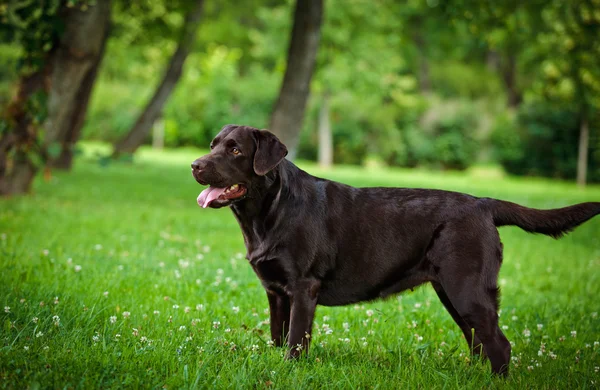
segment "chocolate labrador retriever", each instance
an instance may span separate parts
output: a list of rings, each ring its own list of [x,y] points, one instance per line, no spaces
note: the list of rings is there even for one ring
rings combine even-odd
[[[401,188],[357,188],[312,176],[285,159],[288,150],[273,133],[246,126],[226,125],[210,144],[211,152],[191,163],[193,176],[201,185],[210,185],[197,198],[199,206],[215,208],[230,206],[241,228],[247,250],[247,258],[266,290],[269,304],[271,336],[276,345],[289,344],[288,359],[308,350],[316,305],[337,306],[387,297],[426,283],[431,283],[441,301],[461,329],[473,353],[488,357],[494,373],[507,374],[512,347],[498,325],[499,294],[497,277],[502,260],[502,248],[497,226],[515,225],[528,232],[545,234],[557,238],[600,213],[600,202],[590,202],[553,210],[538,210],[499,200],[440,190]]]

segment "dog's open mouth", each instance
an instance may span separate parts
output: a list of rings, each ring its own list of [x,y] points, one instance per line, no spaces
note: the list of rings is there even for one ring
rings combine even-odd
[[[240,198],[246,194],[246,187],[240,184],[235,184],[225,188],[210,186],[201,192],[197,199],[198,205],[204,208],[211,206],[213,202],[220,207],[224,206],[230,203],[230,201]]]

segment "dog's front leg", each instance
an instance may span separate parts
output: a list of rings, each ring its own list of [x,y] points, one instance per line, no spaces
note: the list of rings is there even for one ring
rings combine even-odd
[[[290,300],[288,296],[271,290],[267,290],[270,314],[270,324],[271,338],[275,345],[279,347],[283,345],[289,332],[290,318]]]
[[[318,280],[309,279],[296,282],[289,294],[291,303],[291,309],[290,330],[288,338],[288,345],[290,348],[287,355],[288,359],[297,358],[304,351],[308,352],[312,329],[312,325],[314,317],[320,285]]]

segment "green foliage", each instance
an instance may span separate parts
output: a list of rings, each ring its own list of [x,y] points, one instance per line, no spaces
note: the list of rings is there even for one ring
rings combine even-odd
[[[244,256],[244,242],[238,225],[230,210],[202,210],[195,203],[201,188],[191,177],[186,165],[207,150],[185,149],[160,153],[143,147],[132,165],[112,164],[105,168],[90,160],[89,144],[87,152],[70,174],[57,173],[52,181],[37,180],[32,197],[3,199],[0,209],[0,253],[3,268],[0,274],[0,339],[2,343],[0,366],[4,388],[66,387],[99,388],[330,388],[431,389],[594,388],[600,350],[598,308],[600,221],[596,217],[561,240],[528,234],[516,228],[500,228],[505,253],[499,282],[502,292],[500,324],[514,347],[509,379],[491,378],[489,363],[467,362],[468,350],[462,334],[429,285],[387,300],[342,307],[317,307],[311,352],[307,358],[292,362],[283,360],[284,349],[268,347],[268,304],[264,290]],[[355,185],[441,188],[500,198],[540,208],[551,208],[600,198],[598,185],[579,191],[574,185],[543,180],[475,177],[465,173],[343,167],[321,172],[311,163],[301,167],[311,173]]]
[[[54,46],[64,27],[58,13],[63,5],[87,7],[86,1],[69,1],[55,0],[45,1],[40,4],[34,1],[10,0],[7,5],[0,7],[0,36],[9,41],[17,42],[21,49],[18,64],[20,71],[26,74],[31,73],[44,67],[47,54]]]
[[[436,93],[445,98],[459,98],[476,100],[483,98],[491,98],[495,96],[504,96],[504,91],[498,73],[485,68],[482,64],[470,64],[460,61],[440,61],[432,64],[431,69],[431,82],[435,89]]]
[[[496,106],[514,93],[528,104],[551,105],[589,117],[593,156],[599,129],[597,117],[600,99],[600,17],[598,0],[502,2],[473,2],[469,0],[433,1],[358,1],[327,0],[321,42],[311,89],[312,94],[298,152],[301,158],[316,160],[318,152],[317,119],[323,95],[329,97],[335,163],[363,164],[368,156],[395,166],[423,166],[442,169],[465,169],[490,152],[488,124],[496,114],[493,148],[506,166],[526,160],[510,112]],[[284,74],[294,0],[260,0],[252,2],[206,2],[194,50],[187,60],[183,76],[162,114],[167,146],[205,145],[224,123],[242,123],[265,128]],[[190,1],[114,0],[111,34],[84,131],[84,137],[113,142],[122,137],[133,124],[161,76],[174,49]],[[88,1],[48,1],[38,8],[35,2],[12,0],[0,9],[0,36],[14,44],[0,47],[0,79],[14,79],[15,58],[28,58],[29,70],[61,29],[55,11],[61,5],[86,7]],[[554,177],[571,177],[572,155],[578,149],[572,139],[568,145],[574,150],[553,155],[559,171],[543,173]],[[474,103],[455,112],[443,112],[432,125],[425,117],[440,101],[463,107],[466,100]],[[11,93],[8,83],[0,80],[0,105]],[[511,172],[532,174],[540,170],[510,168]],[[557,126],[548,126],[547,131],[559,131]],[[562,139],[558,134],[549,138]]]
[[[498,159],[509,173],[520,175],[533,175],[565,179],[572,179],[576,176],[579,135],[579,115],[574,111],[541,104],[529,104],[521,106],[515,119],[501,117],[496,123],[492,138],[498,152]],[[590,143],[591,149],[588,166],[589,166],[588,177],[589,181],[596,182],[600,181],[600,161],[598,152],[600,145],[597,137],[593,137]]]
[[[211,46],[206,51],[192,54],[187,59],[184,73],[177,88],[168,102],[162,116],[165,128],[165,141],[167,146],[207,145],[222,126],[227,123],[251,124],[257,127],[267,127],[268,115],[277,91],[279,79],[259,66],[250,66],[244,78],[238,72],[241,51],[223,46]],[[125,134],[136,119],[151,90],[154,80],[132,86],[113,81],[101,79],[95,94],[89,116],[84,129],[84,136],[88,139],[115,141]],[[144,63],[134,63],[131,67],[144,67]],[[154,72],[155,78],[161,73]],[[137,92],[131,93],[133,87]]]

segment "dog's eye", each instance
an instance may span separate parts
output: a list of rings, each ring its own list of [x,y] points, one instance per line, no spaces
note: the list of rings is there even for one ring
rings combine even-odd
[[[241,153],[239,149],[235,147],[231,149],[231,153],[235,155],[239,155]]]
[[[210,146],[211,151],[214,147],[214,145],[212,142],[210,145]]]

